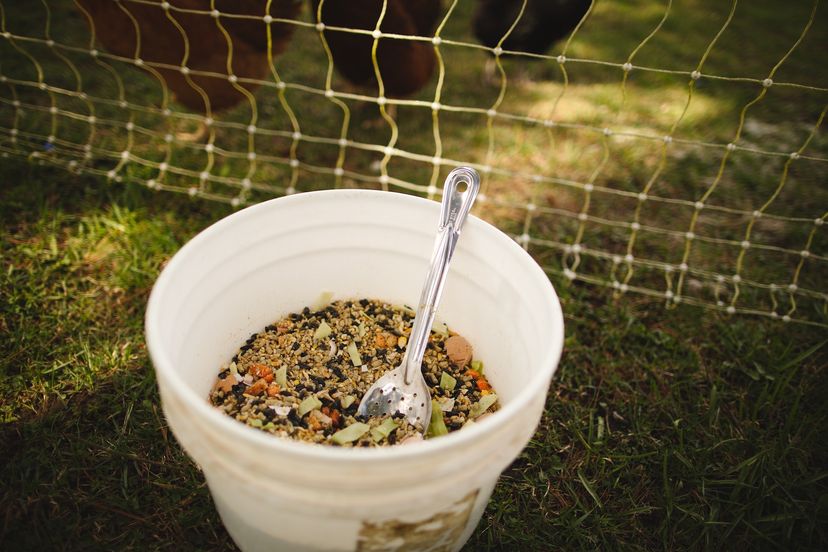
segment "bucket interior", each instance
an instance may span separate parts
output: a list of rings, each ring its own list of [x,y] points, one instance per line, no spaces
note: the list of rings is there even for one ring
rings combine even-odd
[[[161,325],[159,335],[171,366],[194,393],[205,400],[222,364],[228,361],[249,336],[285,315],[315,304],[323,292],[333,292],[333,300],[371,298],[416,308],[432,249],[440,204],[399,194],[351,191],[309,193],[267,202],[230,216],[192,240],[168,266],[157,303],[158,314],[147,321]],[[559,309],[549,309],[551,285],[537,282],[539,267],[507,237],[481,221],[471,218],[465,227],[453,259],[437,318],[470,341],[502,403],[507,404],[541,371],[551,369],[543,363],[550,357],[549,348],[560,347]]]

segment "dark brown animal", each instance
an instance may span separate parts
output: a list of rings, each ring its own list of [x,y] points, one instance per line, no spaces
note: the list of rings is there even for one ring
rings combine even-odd
[[[331,26],[374,31],[383,8],[383,0],[325,0],[319,15],[320,0],[310,0],[312,19],[325,24],[324,36],[330,48],[335,67],[339,73],[354,85],[374,88],[378,86],[372,55],[374,39],[371,35],[331,30],[327,28]],[[432,42],[384,37],[379,39],[377,49],[377,62],[386,97],[399,97],[411,95],[419,90],[430,80],[437,62]],[[413,36],[431,36],[442,11],[441,0],[388,0],[386,10],[380,26],[381,32]]]
[[[242,79],[262,79],[268,71],[265,0],[216,0],[215,5],[219,17],[213,17],[210,0],[169,0],[169,7],[165,10],[160,0],[149,3],[125,2],[114,0],[75,0],[81,11],[85,13],[97,40],[111,53],[131,59],[137,57],[160,74],[178,102],[195,112],[206,114],[228,109],[245,100],[245,95],[231,81],[249,91],[255,90],[258,85]],[[295,26],[288,23],[270,22],[273,57],[283,52],[291,39]],[[276,18],[295,19],[301,8],[301,0],[273,0],[269,16]],[[256,18],[240,19],[227,15],[248,15]],[[198,10],[206,13],[181,12],[177,9]],[[225,29],[230,39],[231,49],[221,27]],[[209,72],[217,75],[202,75],[195,72]]]
[[[506,37],[501,45],[502,49],[540,54],[545,54],[555,42],[567,36],[578,24],[590,8],[591,0],[527,0],[521,16],[521,10],[524,6],[524,0],[479,0],[473,20],[473,32],[480,43],[494,49],[505,35]]]

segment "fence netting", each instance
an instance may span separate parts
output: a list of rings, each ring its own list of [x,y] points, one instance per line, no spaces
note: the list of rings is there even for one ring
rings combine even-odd
[[[818,0],[786,3],[733,1],[577,0],[493,2],[489,0],[308,0],[174,0],[0,0],[0,153],[120,182],[242,206],[283,195],[324,188],[357,187],[399,191],[438,199],[444,175],[459,164],[477,168],[484,182],[476,213],[497,225],[530,252],[551,276],[661,298],[667,306],[686,304],[828,326],[828,237],[828,143],[820,133],[828,107],[827,16]],[[532,43],[532,32],[558,40],[547,46]]]

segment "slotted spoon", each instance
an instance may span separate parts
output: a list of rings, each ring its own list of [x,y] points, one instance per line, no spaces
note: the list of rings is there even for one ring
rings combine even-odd
[[[452,256],[464,223],[479,190],[479,175],[473,168],[459,167],[449,173],[444,184],[443,196],[437,237],[429,268],[421,294],[408,344],[401,364],[378,379],[363,396],[357,411],[360,416],[377,416],[401,414],[413,425],[425,432],[430,420],[432,407],[430,394],[421,370],[422,361]]]

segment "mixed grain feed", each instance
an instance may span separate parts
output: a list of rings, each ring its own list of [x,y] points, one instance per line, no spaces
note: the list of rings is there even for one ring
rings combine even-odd
[[[483,363],[473,359],[473,350],[468,341],[439,323],[432,329],[423,360],[423,374],[432,396],[432,415],[427,428],[413,426],[401,415],[365,418],[357,416],[357,409],[365,392],[385,372],[401,363],[414,317],[412,309],[367,299],[330,302],[312,310],[307,306],[302,312],[289,314],[250,337],[228,364],[224,365],[210,394],[210,402],[226,414],[247,425],[281,437],[328,445],[370,447],[408,443],[421,440],[424,428],[426,439],[456,431],[499,408],[497,397],[483,373]]]

